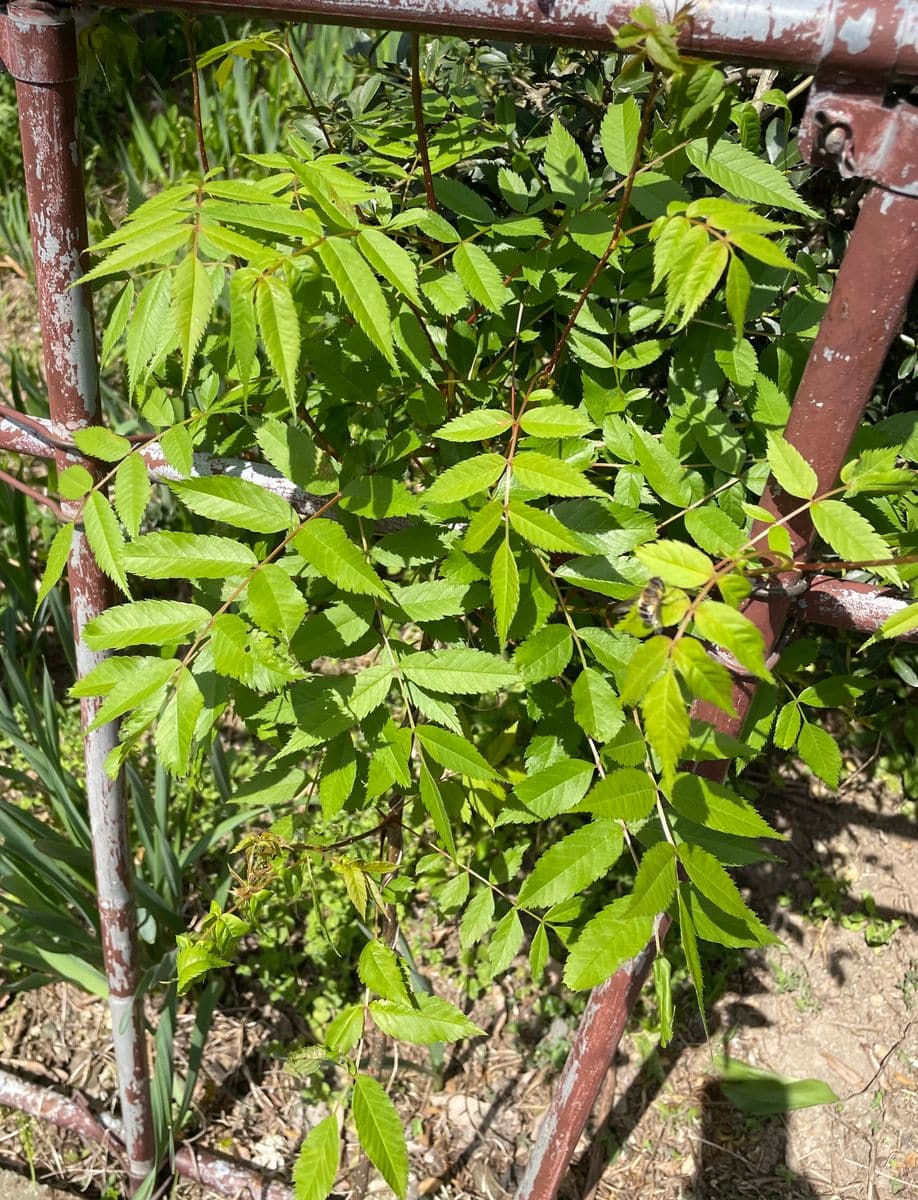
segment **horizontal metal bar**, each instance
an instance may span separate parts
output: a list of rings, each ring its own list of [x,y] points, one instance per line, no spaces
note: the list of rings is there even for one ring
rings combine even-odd
[[[0,1068],[0,1106],[17,1110],[76,1134],[88,1142],[100,1145],[122,1163],[125,1158],[120,1121],[106,1121],[110,1128],[103,1127],[82,1097],[68,1098],[53,1090],[28,1082]],[[182,1145],[176,1150],[175,1165],[177,1173],[220,1195],[232,1198],[250,1197],[254,1200],[292,1200],[292,1193],[286,1185],[268,1180],[257,1170],[248,1165],[191,1145]]]
[[[191,476],[185,476],[167,462],[158,441],[154,440],[144,444],[140,451],[152,478],[159,481],[227,475],[243,479],[286,500],[303,517],[316,511],[327,499],[307,492],[269,466],[244,460],[222,458],[203,453],[194,453]],[[31,417],[21,421],[13,416],[0,417],[0,449],[40,459],[53,459],[62,444],[53,435],[50,421]],[[73,445],[73,462],[79,462],[81,457]]]
[[[918,14],[914,0],[712,0],[698,0],[681,34],[681,45],[688,54],[725,59],[733,63],[762,63],[820,70],[855,78],[913,79],[918,77]],[[114,6],[138,9],[174,9],[186,12],[221,11],[249,17],[374,27],[586,46],[610,45],[613,31],[629,22],[634,0],[267,0],[259,5],[250,0],[115,0]],[[652,6],[663,15],[667,7],[657,0]]]
[[[803,621],[871,634],[875,633],[888,618],[903,610],[910,602],[884,592],[873,585],[827,576],[817,576],[791,609],[791,613]],[[918,643],[918,628],[894,640]]]

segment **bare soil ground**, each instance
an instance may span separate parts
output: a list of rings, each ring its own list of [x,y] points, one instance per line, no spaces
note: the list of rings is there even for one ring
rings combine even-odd
[[[733,955],[710,1019],[710,1043],[687,1005],[672,1045],[662,1051],[638,1023],[624,1043],[604,1092],[605,1115],[584,1135],[561,1196],[602,1200],[729,1200],[882,1199],[918,1194],[918,886],[913,809],[890,789],[860,777],[835,797],[799,779],[762,784],[761,806],[788,838],[781,864],[750,867],[743,881],[754,905],[785,943],[759,955]],[[502,1200],[515,1190],[577,1019],[571,1013],[540,1023],[531,990],[512,976],[481,998],[471,1011],[490,1036],[447,1058],[437,1082],[425,1054],[399,1066],[392,1089],[409,1132],[413,1196]],[[269,1049],[297,1034],[291,1020],[269,1007],[243,1006],[217,1015],[197,1095],[204,1144],[277,1171],[289,1165],[304,1130],[326,1111]],[[63,984],[15,998],[0,1015],[0,1065],[66,1091],[79,1090],[102,1108],[114,1106],[114,1083],[105,1005]],[[80,1193],[100,1194],[113,1177],[103,1154],[11,1112],[0,1119],[0,1158]],[[732,1056],[789,1077],[815,1077],[830,1083],[841,1102],[766,1119],[741,1115],[727,1102],[715,1084],[712,1052],[727,1046]],[[339,1184],[341,1195],[353,1191],[355,1147],[348,1147]],[[190,1200],[202,1195],[194,1185],[182,1184],[175,1194]],[[377,1181],[370,1194],[387,1192]]]

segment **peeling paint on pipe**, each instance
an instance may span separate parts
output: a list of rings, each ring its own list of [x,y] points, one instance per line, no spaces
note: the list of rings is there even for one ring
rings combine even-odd
[[[109,1119],[108,1113],[100,1113],[98,1120],[83,1097],[71,1098],[52,1090],[21,1079],[12,1073],[0,1069],[0,1106],[12,1108],[76,1134],[88,1142],[101,1145],[120,1162],[124,1161],[123,1130],[120,1122]],[[284,1184],[266,1179],[263,1174],[248,1164],[219,1155],[198,1147],[185,1144],[178,1148],[175,1155],[175,1165],[177,1173],[230,1200],[292,1200],[291,1190]]]
[[[99,421],[98,380],[91,305],[88,290],[71,286],[82,277],[81,256],[87,244],[84,192],[78,146],[76,41],[72,15],[15,4],[3,17],[5,62],[15,76],[42,336],[43,358],[54,442],[70,441],[75,430]],[[128,1172],[133,1187],[139,1185],[154,1168],[154,1147],[147,1058],[141,1009],[136,994],[138,977],[135,915],[126,807],[119,779],[108,778],[104,760],[118,742],[118,725],[109,724],[84,735],[86,786],[105,969],[109,988],[113,1040],[127,1141]],[[83,530],[76,528],[68,567],[78,678],[88,673],[102,658],[87,647],[81,635],[86,623],[111,604],[110,586],[94,558]],[[98,708],[98,699],[81,700],[83,728],[90,724]],[[61,469],[73,461],[73,456],[58,448],[54,456]],[[76,516],[77,506],[66,501],[68,515]]]
[[[918,77],[918,18],[913,0],[824,0],[698,0],[680,39],[684,50],[692,54],[725,59],[733,63],[753,63],[823,70],[855,76],[912,79]],[[531,41],[591,46],[611,43],[611,31],[627,23],[634,5],[632,0],[267,0],[258,6],[250,0],[115,0],[115,7],[142,9],[178,9],[184,11],[221,11],[254,18],[292,20]],[[655,0],[653,7],[664,16],[669,6]]]
[[[622,1036],[632,1009],[649,973],[656,950],[656,941],[652,941],[636,958],[623,966],[608,980],[593,990],[580,1021],[569,1055],[553,1091],[551,1103],[541,1122],[526,1171],[516,1194],[516,1200],[552,1200],[561,1184]],[[656,938],[662,943],[670,923],[669,916],[663,915],[657,918]]]

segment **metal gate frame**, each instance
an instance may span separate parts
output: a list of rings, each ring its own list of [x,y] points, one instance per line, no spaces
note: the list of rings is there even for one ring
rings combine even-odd
[[[918,5],[912,0],[700,0],[679,37],[684,51],[735,63],[808,68],[816,73],[799,139],[805,158],[870,183],[798,390],[785,435],[813,466],[821,493],[834,485],[918,276],[918,110],[891,86],[918,80]],[[87,236],[77,114],[76,36],[72,9],[35,0],[15,0],[0,16],[0,64],[16,81],[50,420],[35,419],[0,404],[0,449],[55,461],[59,469],[79,462],[98,478],[100,466],[78,453],[73,432],[101,420],[91,295],[79,282]],[[125,1168],[130,1192],[155,1168],[150,1076],[137,983],[136,925],[127,816],[120,779],[108,779],[103,760],[118,740],[117,722],[84,734],[87,795],[122,1118],[117,1129],[102,1128],[81,1098],[70,1100],[0,1070],[0,1104],[17,1108],[107,1146]],[[611,0],[265,0],[115,0],[119,7],[199,12],[217,10],[239,15],[594,46],[610,44],[610,32],[627,21],[633,4]],[[657,940],[592,993],[536,1142],[516,1200],[554,1200],[652,963]],[[793,595],[794,573],[787,573],[775,595],[747,602],[744,611],[762,632],[771,655],[789,617],[872,633],[905,603],[876,588],[826,576],[810,576],[803,594]],[[101,659],[83,643],[82,628],[113,601],[110,589],[78,525],[67,567],[79,678]],[[175,1154],[174,1169],[225,1196],[289,1200],[290,1190],[243,1164],[184,1145]],[[300,489],[268,468],[197,454],[192,474],[236,473],[295,502]],[[733,663],[735,719],[699,701],[692,712],[719,730],[738,733],[755,694],[756,682]],[[806,559],[814,537],[806,512],[787,521],[795,560]],[[797,503],[770,480],[761,503],[777,516],[787,516]],[[152,479],[175,477],[154,441],[142,450]],[[83,729],[89,726],[101,701],[81,700]],[[79,505],[64,500],[52,510],[71,521]],[[730,765],[719,761],[697,769],[722,778]],[[656,932],[661,941],[670,920],[660,913]]]

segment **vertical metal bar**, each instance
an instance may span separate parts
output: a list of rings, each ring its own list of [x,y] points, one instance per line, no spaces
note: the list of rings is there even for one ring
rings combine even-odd
[[[918,274],[918,199],[873,187],[864,200],[815,341],[797,391],[785,435],[813,467],[817,478],[817,496],[833,488],[902,318]],[[776,645],[793,603],[791,599],[751,600],[743,611],[763,633],[768,651]],[[752,680],[738,679],[733,689],[737,717],[728,719],[714,706],[698,703],[693,715],[731,734],[739,733],[756,688]],[[808,512],[804,511],[787,523],[795,559],[807,557],[813,540],[813,526]],[[783,492],[772,478],[762,499],[762,506],[782,518],[801,506],[801,501]]]
[[[578,1142],[625,1030],[630,1014],[647,978],[657,947],[652,942],[634,959],[622,967],[608,980],[593,990],[579,1024],[573,1045],[555,1087],[550,1106],[541,1123],[529,1163],[517,1193],[517,1200],[552,1200],[564,1178]],[[670,924],[669,916],[663,915],[658,920],[656,935],[661,942]]]
[[[918,276],[918,199],[873,188],[864,201],[815,342],[797,392],[785,435],[815,469],[820,494],[834,486]],[[605,1075],[611,1065],[631,1011],[653,959],[656,944],[650,943],[639,957],[593,991],[542,1125],[516,1200],[554,1200]],[[737,679],[734,686],[735,719],[709,704],[695,703],[692,714],[720,730],[738,734],[755,693],[755,680]],[[744,612],[763,632],[768,653],[774,649],[786,621],[791,600],[749,602]],[[786,516],[801,504],[770,480],[761,503],[778,516]],[[794,554],[806,554],[813,539],[812,524],[806,512],[788,522]],[[699,764],[713,774],[725,774],[728,763]]]
[[[6,19],[8,65],[17,82],[17,96],[52,431],[56,439],[69,439],[75,430],[99,421],[98,378],[90,298],[87,289],[72,286],[82,275],[81,256],[87,244],[85,205],[77,123],[77,54],[73,18],[69,13],[14,4]],[[104,957],[131,1184],[136,1187],[154,1167],[154,1145],[147,1058],[142,1015],[137,989],[136,917],[133,899],[127,815],[120,778],[110,779],[105,769],[106,756],[118,744],[117,724],[108,724],[84,736],[87,795]],[[94,558],[82,529],[76,528],[67,570],[79,677],[88,673],[103,657],[88,649],[81,635],[85,624],[111,604],[110,587]],[[91,723],[99,701],[83,699],[80,707],[84,729]],[[55,455],[59,468],[75,460],[60,449]],[[70,504],[68,515],[77,516],[77,505]]]

